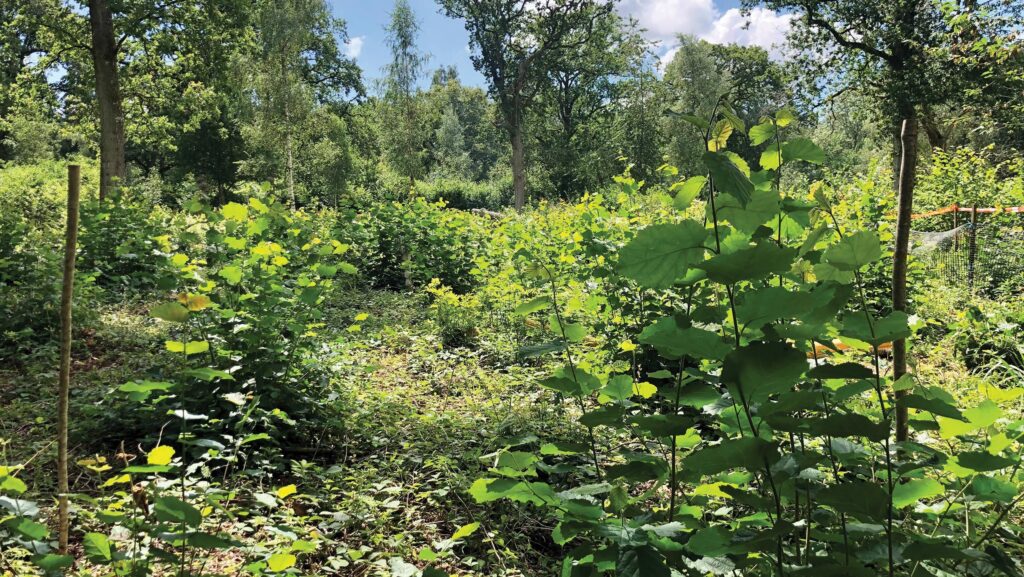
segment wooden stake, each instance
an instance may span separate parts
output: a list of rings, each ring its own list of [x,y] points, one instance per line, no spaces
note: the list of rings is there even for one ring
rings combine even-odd
[[[60,368],[58,390],[57,438],[58,446],[58,467],[59,553],[67,554],[69,537],[68,428],[68,414],[71,364],[72,326],[72,303],[78,229],[80,185],[80,165],[68,165],[67,219],[61,302],[61,331]]]
[[[969,258],[968,265],[969,289],[973,292],[975,281],[975,267],[977,250],[976,241],[976,233],[978,214],[978,208],[976,204],[972,207],[971,216],[971,223],[969,241]]]

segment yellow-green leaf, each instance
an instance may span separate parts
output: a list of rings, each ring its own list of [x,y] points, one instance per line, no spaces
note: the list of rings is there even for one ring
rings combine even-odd
[[[479,527],[479,522],[474,522],[469,524],[468,524],[461,527],[453,534],[451,539],[455,540],[466,537],[470,535],[476,531]]]
[[[294,566],[297,560],[296,556],[288,553],[276,553],[267,558],[267,564],[269,569],[274,572],[281,572]]]
[[[295,494],[297,492],[297,488],[295,484],[292,484],[281,487],[277,491],[276,493],[279,499],[284,499],[291,495]]]
[[[157,446],[148,453],[147,458],[147,463],[151,465],[169,465],[175,453],[175,448],[168,446]]]
[[[633,394],[638,395],[645,399],[650,398],[657,392],[657,387],[649,382],[641,382],[633,384]]]
[[[205,352],[209,350],[209,343],[206,341],[189,341],[187,344],[179,341],[166,341],[165,346],[168,351],[175,353],[184,353],[187,355],[195,354]]]
[[[230,202],[225,205],[221,209],[223,216],[227,219],[241,222],[247,219],[248,215],[248,208],[245,206],[234,202]]]

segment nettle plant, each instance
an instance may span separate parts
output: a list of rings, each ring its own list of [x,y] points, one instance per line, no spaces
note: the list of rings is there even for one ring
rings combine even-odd
[[[886,343],[912,335],[911,320],[902,312],[877,317],[866,303],[862,271],[883,256],[877,232],[844,230],[819,187],[802,199],[782,194],[778,173],[787,163],[823,161],[823,152],[807,139],[786,137],[794,116],[785,110],[749,129],[750,144],[763,147],[758,172],[726,148],[730,136],[746,129],[724,101],[709,120],[687,117],[703,134],[709,148],[702,158],[707,171],[671,186],[679,217],[641,229],[618,252],[615,272],[637,284],[656,318],[631,338],[645,354],[638,363],[612,363],[605,369],[580,360],[587,327],[563,319],[558,277],[547,267],[536,267],[551,285],[548,293],[520,306],[521,314],[548,313],[564,365],[540,383],[577,407],[582,441],[508,446],[495,453],[489,476],[476,480],[469,492],[481,503],[504,499],[543,507],[557,522],[551,537],[566,548],[562,576],[611,575],[647,577],[711,574],[821,576],[1019,574],[1007,543],[1018,539],[1019,528],[1007,523],[1007,514],[1021,498],[1016,481],[1024,422],[1008,422],[1000,403],[1017,397],[1000,389],[987,390],[977,405],[962,411],[947,391],[915,383],[910,376],[893,383],[879,349]],[[914,433],[911,441],[894,441],[895,390],[904,390]],[[706,204],[702,219],[681,217],[699,199]]]

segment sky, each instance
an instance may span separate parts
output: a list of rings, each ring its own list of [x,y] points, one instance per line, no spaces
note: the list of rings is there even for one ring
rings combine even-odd
[[[658,43],[657,53],[664,63],[670,60],[676,48],[675,36],[682,33],[691,34],[711,42],[761,46],[776,54],[789,26],[790,16],[759,8],[752,11],[748,19],[740,13],[738,0],[619,0],[618,5],[619,12],[637,19],[647,38]],[[346,20],[349,40],[345,50],[356,59],[368,80],[379,78],[390,57],[385,41],[385,29],[394,0],[328,0],[335,16]],[[431,71],[441,66],[455,65],[463,83],[484,87],[484,78],[474,70],[470,57],[469,40],[462,21],[448,18],[440,13],[436,0],[408,0],[420,24],[419,46],[421,50],[431,55],[425,69]],[[428,73],[423,83],[430,82]]]

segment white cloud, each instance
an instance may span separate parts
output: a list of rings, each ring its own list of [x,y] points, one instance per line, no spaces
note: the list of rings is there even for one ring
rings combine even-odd
[[[673,59],[681,47],[677,45],[668,49],[665,53],[660,56],[657,65],[658,71],[663,74],[665,70],[668,65]]]
[[[705,34],[700,36],[708,41],[715,43],[734,43],[747,46],[752,45],[760,46],[777,56],[785,41],[793,15],[789,14],[779,14],[773,11],[762,8],[754,8],[748,16],[744,16],[738,9],[733,8],[727,11],[716,20],[713,27]]]
[[[365,36],[357,36],[349,39],[345,44],[345,54],[350,58],[357,59],[361,53],[365,42]]]
[[[733,43],[743,45],[755,45],[765,48],[774,56],[779,56],[793,17],[762,8],[754,8],[748,16],[744,16],[738,8],[732,8],[722,13],[715,5],[715,0],[623,0],[619,5],[620,12],[636,18],[640,26],[645,29],[648,39],[659,42],[662,47],[660,67],[668,63],[679,48],[674,39],[680,34],[689,34],[716,44]]]
[[[710,27],[718,16],[713,0],[623,0],[619,6],[620,12],[630,15],[637,19],[641,27],[647,30],[648,39],[660,41],[671,41],[679,34],[688,34],[699,35]]]

